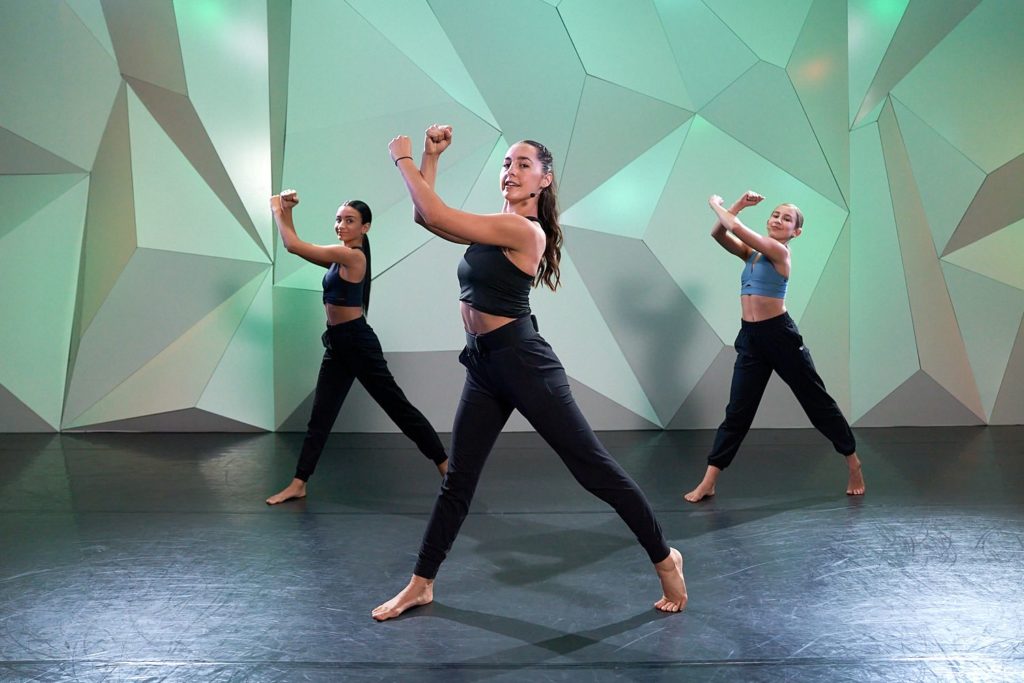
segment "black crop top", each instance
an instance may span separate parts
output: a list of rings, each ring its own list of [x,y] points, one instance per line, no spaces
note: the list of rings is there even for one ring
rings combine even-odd
[[[457,273],[461,288],[460,300],[469,304],[472,308],[489,314],[512,318],[519,318],[530,314],[529,296],[534,278],[521,270],[504,254],[502,247],[475,243],[469,246],[458,266]]]
[[[357,283],[344,280],[340,275],[340,268],[338,263],[332,263],[322,280],[323,292],[323,302],[339,306],[362,306],[365,277]],[[352,247],[358,249],[361,247]]]

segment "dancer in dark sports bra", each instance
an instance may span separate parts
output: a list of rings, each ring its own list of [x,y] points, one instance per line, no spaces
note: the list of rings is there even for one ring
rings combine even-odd
[[[453,428],[450,464],[424,535],[412,578],[403,590],[371,612],[380,622],[432,601],[434,580],[466,517],[482,469],[500,431],[514,409],[519,411],[551,446],[583,487],[612,506],[632,531],[654,565],[663,592],[655,608],[676,613],[688,602],[679,551],[669,547],[650,505],[636,484],[609,455],[576,406],[564,368],[548,343],[540,335],[529,305],[530,288],[543,284],[554,290],[558,285],[562,234],[558,219],[556,186],[551,153],[540,143],[525,140],[509,147],[499,176],[504,205],[500,214],[474,215],[446,206],[434,191],[438,157],[451,142],[452,128],[435,125],[427,129],[420,169],[412,161],[410,138],[397,136],[388,147],[414,202],[417,223],[444,239],[469,246],[458,269],[462,315],[467,341],[459,360],[466,368],[465,384]]]
[[[287,190],[270,198],[273,215],[286,250],[328,270],[323,279],[323,301],[328,325],[322,337],[325,350],[317,382],[311,415],[293,481],[280,492],[265,500],[271,505],[306,496],[308,479],[312,475],[337,416],[354,380],[358,380],[372,397],[427,458],[434,462],[442,476],[447,470],[447,456],[436,432],[421,412],[411,405],[389,371],[376,335],[366,320],[371,284],[371,257],[368,233],[372,219],[370,207],[359,199],[346,202],[338,208],[334,228],[341,244],[322,246],[306,242],[297,237],[291,213],[300,200],[295,190]]]

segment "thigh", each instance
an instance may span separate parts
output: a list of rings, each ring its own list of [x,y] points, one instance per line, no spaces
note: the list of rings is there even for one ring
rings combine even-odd
[[[575,401],[567,375],[558,357],[543,338],[536,337],[517,344],[506,372],[506,384],[513,395],[514,406],[555,451],[578,480],[582,480],[595,466],[602,470],[614,470],[616,478],[625,476],[599,440]]]
[[[477,366],[477,359],[468,351],[464,350],[460,355],[460,360],[467,368],[465,381],[453,425],[448,474],[465,475],[476,480],[498,436],[511,414],[512,406],[495,393]]]
[[[735,411],[756,411],[770,378],[773,368],[772,363],[763,355],[758,342],[752,335],[741,332],[734,344],[737,355],[734,366],[730,387],[729,409]]]
[[[827,392],[823,382],[816,370],[810,351],[804,343],[802,336],[793,322],[778,331],[773,340],[771,352],[773,366],[780,377],[793,391],[800,402],[811,401],[818,403],[833,403],[832,399]]]
[[[314,398],[311,417],[316,418],[326,416],[333,422],[353,383],[355,376],[348,364],[341,360],[338,352],[326,349],[321,364],[314,393]]]

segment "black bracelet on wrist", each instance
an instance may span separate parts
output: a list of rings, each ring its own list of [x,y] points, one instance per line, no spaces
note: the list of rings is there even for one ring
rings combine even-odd
[[[413,157],[411,156],[400,156],[394,160],[394,163],[397,168],[397,162],[403,159],[413,159]]]

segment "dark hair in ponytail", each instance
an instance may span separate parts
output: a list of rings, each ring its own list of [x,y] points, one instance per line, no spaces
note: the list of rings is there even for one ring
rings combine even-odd
[[[366,261],[366,268],[364,277],[363,298],[362,306],[365,312],[368,313],[372,280],[371,259],[371,250],[368,235],[364,234],[362,242],[362,248]],[[372,223],[372,213],[370,207],[364,202],[360,200],[349,200],[342,205],[351,207],[359,212],[363,224]]]
[[[538,200],[538,218],[547,237],[545,251],[539,266],[534,286],[547,285],[553,292],[560,284],[560,256],[563,243],[563,234],[559,222],[559,211],[557,203],[557,185],[554,175],[552,152],[544,145],[532,140],[523,140],[522,143],[530,145],[536,149],[543,173],[550,173],[552,177],[550,185],[540,188]]]

